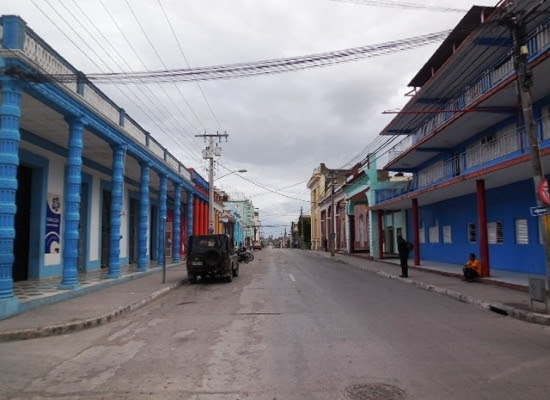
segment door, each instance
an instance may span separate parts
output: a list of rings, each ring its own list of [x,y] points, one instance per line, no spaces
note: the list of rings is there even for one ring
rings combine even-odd
[[[87,231],[88,221],[88,217],[87,213],[88,209],[88,196],[89,190],[88,183],[82,183],[81,188],[80,216],[79,227],[79,241],[78,272],[86,272],[86,266],[88,242]]]
[[[32,180],[32,168],[19,165],[17,172],[18,188],[16,194],[16,201],[17,209],[14,221],[15,235],[13,250],[14,252],[14,260],[12,272],[13,281],[20,281],[27,280],[29,275],[29,256],[30,234],[31,206]]]
[[[110,224],[111,212],[111,192],[104,189],[103,193],[102,210],[102,217],[101,240],[101,268],[107,268],[109,264],[110,248],[110,232],[111,228]]]
[[[129,263],[132,264],[137,263],[137,259],[138,257],[137,253],[138,223],[138,200],[134,199],[130,199],[129,210]]]

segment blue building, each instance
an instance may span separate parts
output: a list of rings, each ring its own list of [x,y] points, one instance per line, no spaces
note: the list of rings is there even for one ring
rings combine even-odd
[[[13,290],[14,282],[58,277],[61,288],[71,290],[79,287],[79,273],[106,268],[108,278],[119,278],[121,265],[135,264],[138,271],[144,271],[154,259],[155,265],[164,263],[167,246],[174,262],[180,262],[181,238],[191,234],[198,215],[194,206],[207,210],[207,186],[199,189],[200,177],[193,177],[190,171],[135,121],[35,33],[18,16],[1,16],[0,22],[0,318],[18,312],[20,303]],[[169,213],[174,225],[166,224]],[[207,220],[207,212],[201,212],[201,219]],[[166,240],[167,226],[172,236]],[[181,230],[183,218],[187,222]]]
[[[550,33],[549,4],[531,0],[494,7],[472,7],[434,54],[410,82],[413,96],[403,109],[382,131],[380,135],[401,135],[402,139],[389,151],[389,161],[384,168],[391,171],[411,173],[413,177],[411,186],[404,192],[402,188],[391,193],[378,193],[372,210],[381,214],[403,209],[407,214],[407,238],[414,238],[416,265],[426,260],[463,265],[470,251],[480,256],[488,275],[491,268],[533,274],[545,274],[545,261],[543,241],[544,218],[531,216],[530,208],[541,202],[537,199],[532,158],[528,135],[530,125],[525,123],[523,110],[518,101],[517,78],[514,65],[514,42],[509,24],[511,16],[517,16],[516,22],[525,29],[525,38],[518,41],[527,60],[534,84],[531,90],[536,138],[539,142],[541,163],[544,171],[550,171]]]

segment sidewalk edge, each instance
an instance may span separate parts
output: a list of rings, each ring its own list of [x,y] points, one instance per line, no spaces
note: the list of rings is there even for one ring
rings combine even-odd
[[[120,307],[108,313],[99,316],[81,320],[62,324],[22,329],[13,331],[0,332],[0,342],[16,341],[66,334],[102,325],[138,309],[150,303],[157,298],[182,285],[184,279],[160,289],[141,299],[128,305]]]

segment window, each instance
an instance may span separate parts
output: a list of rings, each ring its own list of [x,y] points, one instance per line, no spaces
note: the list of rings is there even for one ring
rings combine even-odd
[[[443,243],[452,243],[451,225],[447,225],[445,226],[443,226]]]
[[[468,226],[468,242],[471,243],[476,243],[477,239],[477,234],[476,227],[475,223],[469,223]]]
[[[487,224],[488,236],[488,240],[489,244],[502,244],[503,242],[503,231],[502,222],[491,222]]]
[[[516,243],[519,244],[529,244],[528,227],[528,223],[527,219],[516,219],[515,221],[515,225]]]
[[[432,243],[439,243],[439,227],[438,220],[436,220],[435,223],[435,225],[429,228],[429,242]]]
[[[419,241],[421,244],[425,243],[425,229],[424,224],[422,221],[419,228]]]

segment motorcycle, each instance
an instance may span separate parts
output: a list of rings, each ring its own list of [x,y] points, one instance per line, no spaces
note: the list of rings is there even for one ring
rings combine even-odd
[[[247,263],[254,260],[254,255],[245,248],[243,247],[244,248],[240,248],[237,250],[238,262],[242,262]]]

